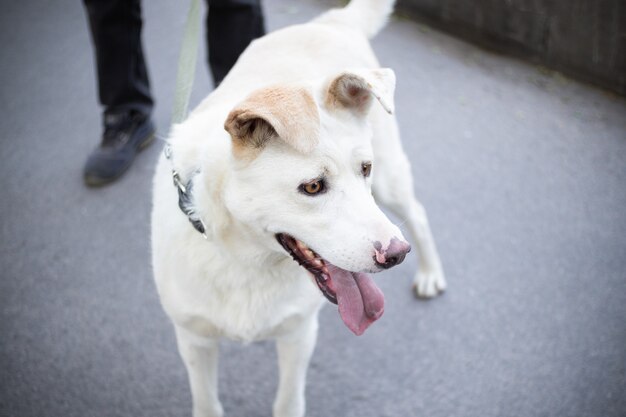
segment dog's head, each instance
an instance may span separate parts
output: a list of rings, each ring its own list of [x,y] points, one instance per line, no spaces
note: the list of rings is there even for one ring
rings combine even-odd
[[[272,250],[286,251],[313,275],[322,293],[332,302],[337,303],[344,322],[355,334],[360,334],[374,321],[382,315],[384,302],[383,295],[366,273],[380,271],[400,263],[411,248],[397,227],[393,225],[375,203],[371,189],[376,167],[371,144],[372,132],[367,116],[376,99],[390,114],[393,110],[394,72],[388,69],[345,71],[315,86],[285,85],[266,88],[256,91],[232,110],[224,126],[232,137],[235,166],[231,183],[225,193],[225,203],[233,217],[263,237]]]

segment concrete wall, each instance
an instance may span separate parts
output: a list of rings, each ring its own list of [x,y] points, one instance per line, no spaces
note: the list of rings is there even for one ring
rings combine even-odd
[[[396,10],[456,35],[498,51],[514,54],[560,71],[571,76],[611,90],[626,96],[626,0],[398,0]]]

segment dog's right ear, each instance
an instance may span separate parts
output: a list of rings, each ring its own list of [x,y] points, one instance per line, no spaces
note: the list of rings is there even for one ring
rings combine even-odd
[[[233,143],[233,151],[235,155],[249,154],[250,150],[260,150],[271,138],[279,138],[295,149],[303,153],[307,153],[313,150],[318,143],[320,122],[317,106],[311,94],[305,88],[294,86],[278,86],[261,89],[254,92],[231,111],[226,120],[224,127],[231,136]]]

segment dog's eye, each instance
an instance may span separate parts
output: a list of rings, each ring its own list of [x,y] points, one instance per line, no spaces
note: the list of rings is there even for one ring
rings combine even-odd
[[[363,162],[361,165],[361,171],[363,176],[365,177],[369,177],[371,173],[372,163],[370,162]]]
[[[308,195],[316,195],[322,193],[326,190],[326,186],[323,179],[317,179],[310,182],[301,184],[300,187],[300,191]]]

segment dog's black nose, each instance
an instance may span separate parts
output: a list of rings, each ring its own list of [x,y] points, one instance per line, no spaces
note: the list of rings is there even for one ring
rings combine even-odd
[[[407,253],[411,251],[411,247],[408,243],[395,238],[393,238],[387,248],[383,249],[381,244],[377,241],[374,245],[375,249],[375,254],[374,258],[376,265],[384,269],[387,269],[399,264],[404,260]]]

